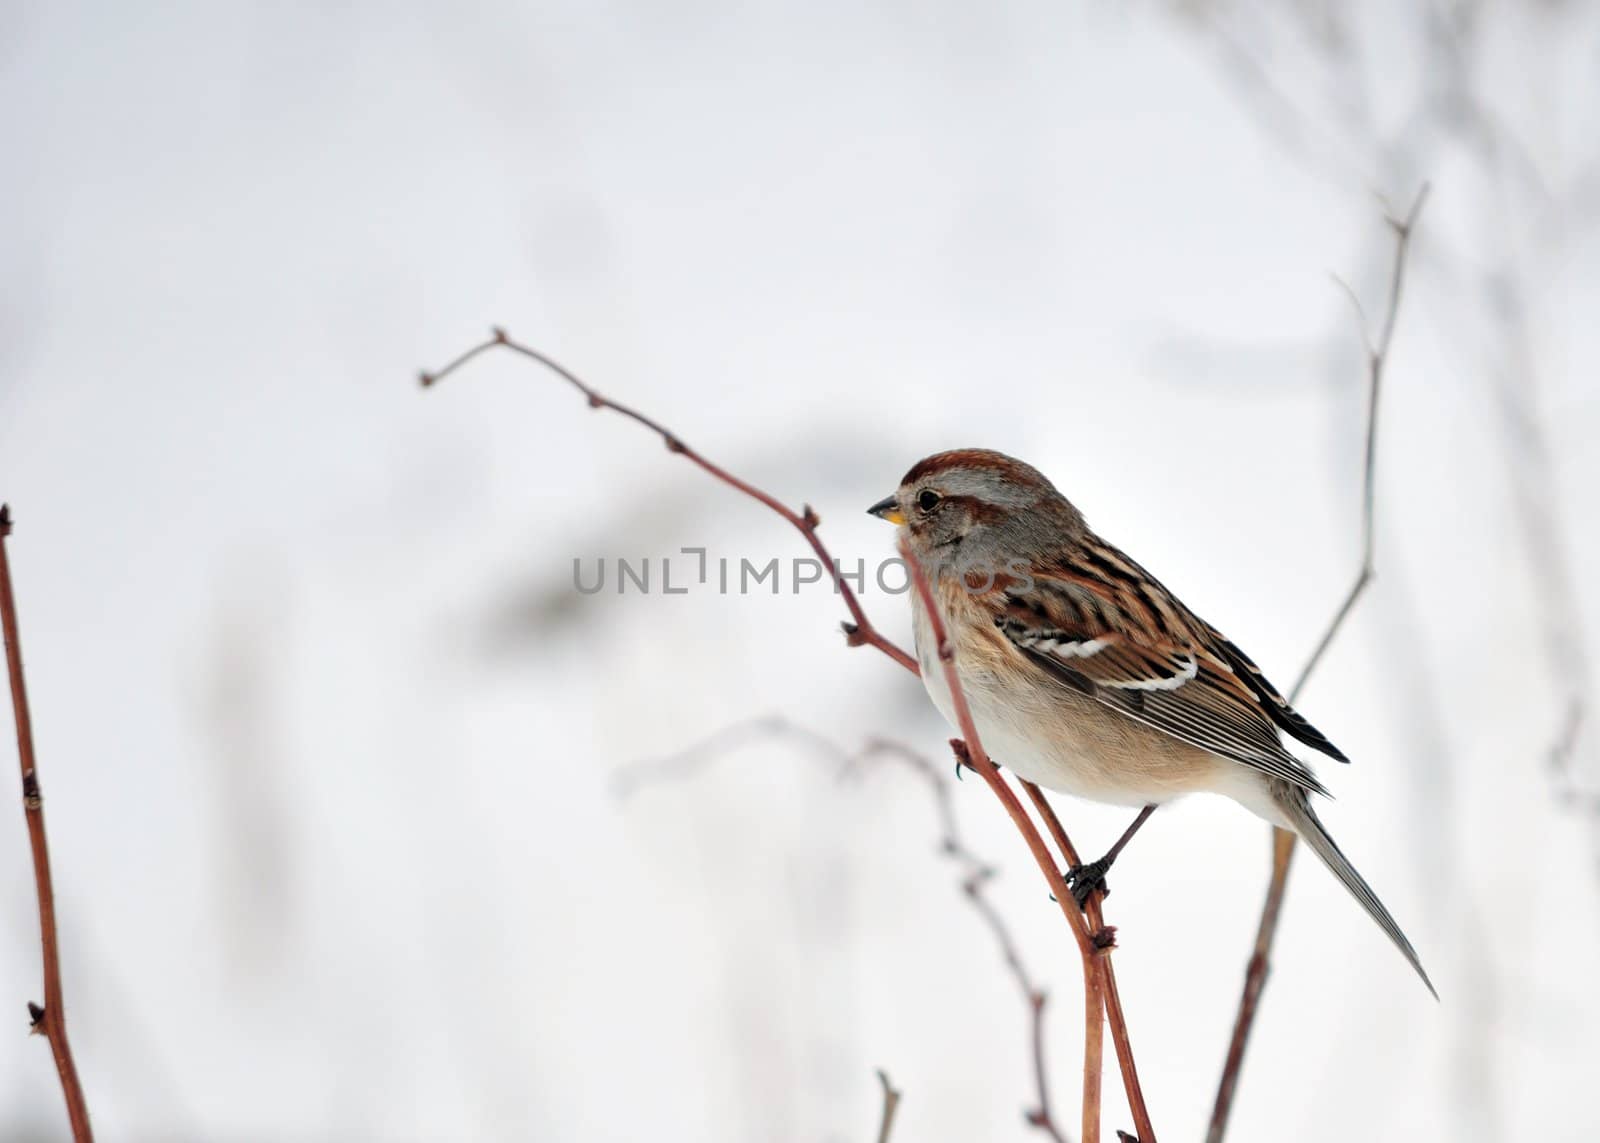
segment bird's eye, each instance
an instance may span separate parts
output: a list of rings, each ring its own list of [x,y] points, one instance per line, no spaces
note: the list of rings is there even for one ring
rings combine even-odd
[[[925,490],[919,494],[917,501],[918,507],[924,512],[930,512],[939,502],[941,498],[937,493],[931,490]]]

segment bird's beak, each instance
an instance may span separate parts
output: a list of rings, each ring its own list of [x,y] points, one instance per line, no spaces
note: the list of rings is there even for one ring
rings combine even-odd
[[[868,513],[895,525],[900,525],[904,523],[904,516],[899,510],[896,496],[890,496],[869,507]]]

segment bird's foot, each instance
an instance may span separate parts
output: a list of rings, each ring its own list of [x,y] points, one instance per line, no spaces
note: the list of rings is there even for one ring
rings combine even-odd
[[[1111,861],[1102,858],[1095,861],[1073,867],[1067,871],[1065,879],[1080,909],[1085,908],[1089,895],[1098,889],[1104,897],[1110,893],[1104,878],[1111,865]]]

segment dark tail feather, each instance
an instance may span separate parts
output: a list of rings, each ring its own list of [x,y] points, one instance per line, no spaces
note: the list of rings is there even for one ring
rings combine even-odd
[[[1404,956],[1436,999],[1438,995],[1421,964],[1410,942],[1371,888],[1348,860],[1317,818],[1303,791],[1285,788],[1279,798],[1280,804],[1288,816],[1292,827],[1363,907]]]

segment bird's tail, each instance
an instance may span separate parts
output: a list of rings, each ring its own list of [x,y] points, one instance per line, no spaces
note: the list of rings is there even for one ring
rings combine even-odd
[[[1364,908],[1404,956],[1436,999],[1438,995],[1408,939],[1371,888],[1342,852],[1315,814],[1304,791],[1285,785],[1278,793],[1278,804],[1288,819],[1290,826]]]

